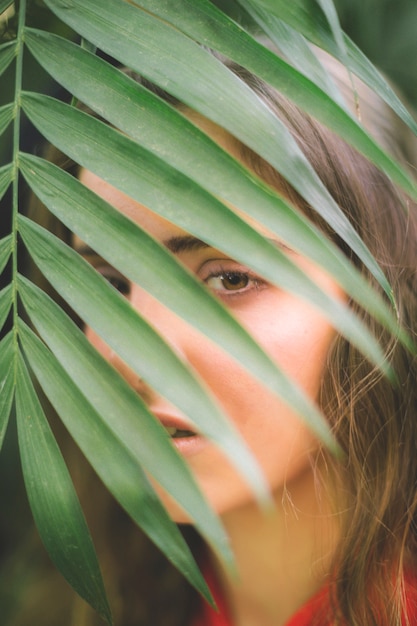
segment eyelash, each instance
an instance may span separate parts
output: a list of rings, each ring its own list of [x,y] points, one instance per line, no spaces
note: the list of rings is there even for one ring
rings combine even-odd
[[[211,272],[208,276],[203,279],[203,282],[219,296],[225,298],[241,297],[266,286],[267,283],[254,274],[246,270],[228,270],[220,267],[219,270]],[[220,279],[224,287],[224,280],[230,280],[231,278],[237,279],[236,284],[243,279],[245,283],[243,287],[237,289],[215,288],[208,283],[215,279]]]
[[[241,297],[265,287],[267,283],[256,275],[246,270],[240,270],[226,269],[221,267],[217,270],[212,272],[202,280],[217,296],[224,298],[234,298]],[[99,273],[115,288],[123,295],[127,297],[130,293],[130,282],[126,279],[116,270],[110,267],[96,267]],[[245,283],[243,287],[236,289],[216,288],[210,285],[208,282],[219,278],[223,286],[226,279],[230,281],[237,278],[236,283],[243,279]]]
[[[116,270],[110,267],[96,267],[97,270],[106,280],[108,282],[124,296],[128,296],[130,293],[130,282],[126,279]]]

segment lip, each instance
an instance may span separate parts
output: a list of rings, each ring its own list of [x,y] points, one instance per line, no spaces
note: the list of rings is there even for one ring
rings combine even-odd
[[[170,438],[173,446],[184,456],[191,456],[199,452],[208,445],[209,441],[200,434],[196,434],[190,437]],[[163,427],[168,428],[175,428],[179,430],[189,430],[194,431],[194,426],[188,421],[181,417],[163,413],[162,412],[151,409],[152,414],[156,417]]]

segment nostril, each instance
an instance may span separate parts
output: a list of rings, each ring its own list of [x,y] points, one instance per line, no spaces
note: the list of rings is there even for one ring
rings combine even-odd
[[[148,405],[153,401],[156,394],[148,384],[135,373],[115,352],[114,350],[110,350],[108,357],[108,361],[119,373],[129,385],[142,399]]]

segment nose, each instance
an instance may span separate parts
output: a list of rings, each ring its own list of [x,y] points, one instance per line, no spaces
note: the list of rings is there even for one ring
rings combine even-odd
[[[188,349],[187,344],[192,341],[192,337],[193,329],[172,311],[152,296],[136,285],[132,285],[129,299],[133,308],[144,318],[163,339],[177,356],[183,361],[187,360]]]
[[[187,355],[188,351],[187,346],[193,343],[192,338],[192,330],[188,324],[137,285],[132,284],[130,289],[129,300],[132,306],[152,327],[158,333],[180,360],[184,361],[188,360]],[[108,354],[108,360],[118,371],[133,389],[138,393],[148,406],[159,404],[161,400],[157,393],[142,380],[112,349]]]

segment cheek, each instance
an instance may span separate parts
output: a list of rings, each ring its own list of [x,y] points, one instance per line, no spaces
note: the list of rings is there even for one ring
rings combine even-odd
[[[282,294],[278,297],[271,297],[272,301],[266,301],[254,312],[250,312],[247,316],[242,315],[240,320],[258,343],[263,347],[270,357],[289,377],[294,379],[314,401],[317,396],[329,350],[337,334],[333,327],[317,312],[310,306],[286,294]]]
[[[112,352],[108,346],[88,325],[84,329],[84,333],[90,344],[107,360],[109,360]]]

